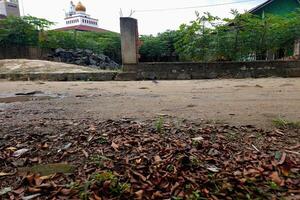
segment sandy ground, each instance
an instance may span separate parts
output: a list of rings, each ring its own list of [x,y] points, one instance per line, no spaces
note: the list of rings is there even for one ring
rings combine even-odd
[[[71,73],[88,72],[97,72],[101,71],[101,70],[90,68],[82,66],[75,65],[63,63],[54,62],[38,60],[15,59],[8,59],[6,60],[0,60],[0,73],[63,73],[67,72]]]
[[[116,119],[123,117],[142,119],[156,118],[160,114],[165,114],[180,119],[184,118],[192,120],[209,120],[225,122],[236,125],[256,125],[263,128],[272,126],[272,120],[278,117],[284,118],[295,121],[300,121],[300,79],[267,78],[269,79],[214,80],[172,81],[159,81],[157,84],[151,81],[131,82],[12,82],[0,81],[0,98],[8,97],[18,92],[42,91],[47,95],[58,95],[60,98],[48,99],[34,99],[24,102],[0,103],[0,115],[2,119],[12,121],[37,119],[41,118],[62,119],[80,119],[84,118],[105,119]]]

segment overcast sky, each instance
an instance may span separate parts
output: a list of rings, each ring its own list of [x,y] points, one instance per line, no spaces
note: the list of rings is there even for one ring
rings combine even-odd
[[[87,8],[87,13],[93,17],[99,19],[100,27],[117,32],[119,32],[119,26],[120,8],[123,12],[123,16],[129,16],[130,10],[146,10],[153,9],[176,8],[199,6],[217,4],[222,4],[231,2],[246,1],[248,0],[80,0]],[[266,0],[249,0],[247,2],[236,4],[218,6],[201,8],[196,8],[180,10],[174,10],[159,12],[135,12],[132,17],[137,18],[139,23],[139,30],[140,34],[155,34],[169,29],[173,30],[178,29],[179,25],[183,23],[187,23],[195,18],[195,12],[196,10],[202,13],[208,11],[220,17],[230,17],[229,13],[231,9],[236,9],[240,11],[248,10],[264,2]],[[26,14],[47,19],[57,23],[56,27],[61,27],[63,24],[64,12],[69,9],[70,0],[19,0],[22,5],[23,1],[25,15]],[[76,4],[78,0],[73,0]],[[23,13],[22,8],[20,13]]]

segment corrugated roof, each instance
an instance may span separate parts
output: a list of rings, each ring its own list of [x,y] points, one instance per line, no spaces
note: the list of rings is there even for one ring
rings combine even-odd
[[[252,13],[254,13],[260,9],[273,2],[274,1],[276,0],[267,0],[267,1],[250,10],[249,12]],[[300,3],[300,0],[297,0],[298,3]]]

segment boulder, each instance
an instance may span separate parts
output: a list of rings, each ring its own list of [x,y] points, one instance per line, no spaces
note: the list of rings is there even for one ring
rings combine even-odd
[[[93,51],[87,49],[83,49],[67,50],[61,48],[57,48],[53,53],[48,55],[47,59],[50,60],[60,62],[65,62],[65,63],[81,65],[90,67],[94,68],[105,69],[109,69],[114,70],[119,69],[122,67],[120,65],[112,60],[107,56],[103,54],[99,54],[93,53]]]

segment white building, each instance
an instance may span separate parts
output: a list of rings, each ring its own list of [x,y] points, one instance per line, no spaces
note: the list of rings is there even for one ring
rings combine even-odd
[[[71,0],[70,4],[69,11],[65,13],[64,24],[64,26],[55,30],[62,31],[67,31],[71,30],[80,31],[101,32],[111,32],[111,31],[100,28],[99,29],[99,24],[98,19],[93,18],[88,14],[86,12],[86,7],[79,1],[77,5],[75,7],[75,5]]]
[[[93,19],[95,18],[90,17],[90,15],[86,14],[86,7],[79,1],[77,5],[75,7],[75,4],[71,1],[70,5],[70,9],[69,12],[66,13],[65,22],[65,27],[76,26],[81,26],[79,25],[87,26],[91,27],[98,28],[98,19]]]
[[[6,16],[4,17],[11,16],[15,16],[20,17],[19,3],[18,0],[0,0],[0,16]]]

